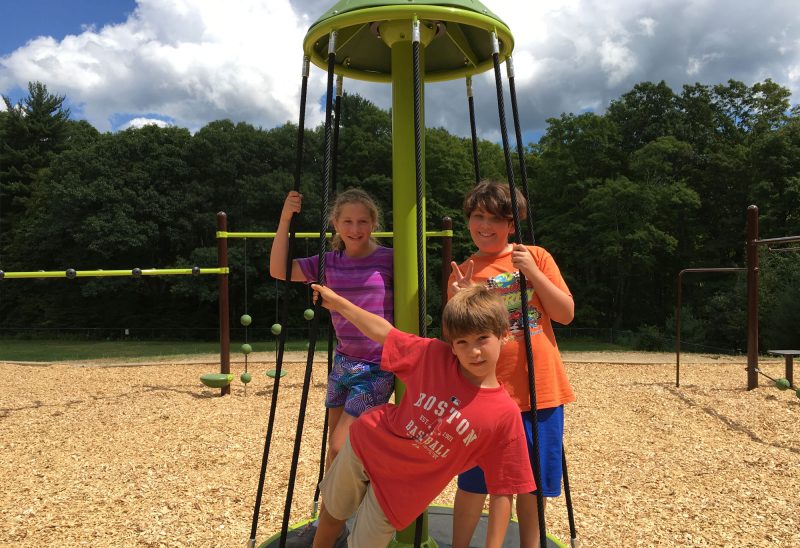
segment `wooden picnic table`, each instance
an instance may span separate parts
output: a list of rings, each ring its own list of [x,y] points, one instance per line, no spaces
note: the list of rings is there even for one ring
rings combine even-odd
[[[780,356],[784,356],[785,360],[785,377],[789,382],[791,386],[794,386],[793,377],[793,358],[796,356],[800,356],[800,350],[768,350],[768,353],[773,355]]]

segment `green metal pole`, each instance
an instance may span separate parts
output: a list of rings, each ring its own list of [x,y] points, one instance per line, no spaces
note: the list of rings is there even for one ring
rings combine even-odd
[[[381,37],[391,46],[392,62],[393,205],[394,251],[394,310],[395,326],[402,331],[418,333],[418,291],[416,233],[416,191],[414,131],[414,91],[412,65],[411,20],[387,23],[381,26]],[[414,546],[415,525],[410,525],[406,530],[396,532],[396,541],[389,546],[395,547]],[[421,546],[432,548],[439,545],[428,534],[427,515],[424,515]],[[396,386],[396,401],[401,399],[405,388],[399,381]],[[424,68],[424,48],[420,48],[420,63]],[[424,151],[424,121],[422,130]]]

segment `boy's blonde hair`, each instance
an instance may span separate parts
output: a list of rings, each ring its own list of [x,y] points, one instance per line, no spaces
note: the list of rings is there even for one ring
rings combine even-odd
[[[463,210],[467,220],[473,211],[480,208],[497,217],[510,220],[514,218],[509,183],[491,180],[483,180],[474,187],[464,199]],[[516,197],[520,220],[525,220],[527,216],[527,202],[519,189],[515,189]]]
[[[338,194],[330,213],[329,219],[332,224],[338,218],[344,205],[356,203],[361,204],[367,209],[374,226],[374,230],[379,229],[381,212],[375,200],[366,192],[359,188],[350,188]],[[345,250],[344,243],[339,234],[335,234],[330,244],[334,250]],[[372,236],[371,240],[376,241]]]
[[[483,286],[476,285],[459,290],[447,303],[442,314],[442,329],[444,339],[450,342],[460,337],[473,334],[484,333],[491,333],[501,338],[505,336],[509,329],[508,311],[500,296]]]

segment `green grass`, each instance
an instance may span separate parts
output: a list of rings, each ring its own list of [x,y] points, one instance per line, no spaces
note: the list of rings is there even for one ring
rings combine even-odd
[[[0,341],[0,360],[42,362],[105,359],[119,359],[130,360],[177,356],[188,356],[204,354],[219,354],[219,342],[175,341],[79,341],[57,340],[26,340],[4,339]],[[264,351],[275,352],[275,342],[252,343],[253,349],[258,352]],[[307,348],[306,341],[288,341],[285,350],[303,350]],[[231,342],[231,354],[237,353],[242,341]]]
[[[565,339],[557,339],[559,349],[562,351],[584,351],[588,352],[595,351],[629,351],[633,348],[621,344],[580,339]]]
[[[58,340],[28,340],[2,339],[0,343],[0,360],[42,362],[104,359],[143,360],[174,356],[188,356],[219,353],[219,342],[179,341],[80,341]],[[559,348],[563,351],[628,351],[628,347],[618,344],[580,339],[565,338],[559,341]],[[274,342],[250,342],[255,352],[275,352]],[[308,341],[287,341],[286,350],[306,350]],[[237,354],[242,341],[233,341],[231,345],[231,354]],[[318,341],[317,348],[325,351],[326,341]]]

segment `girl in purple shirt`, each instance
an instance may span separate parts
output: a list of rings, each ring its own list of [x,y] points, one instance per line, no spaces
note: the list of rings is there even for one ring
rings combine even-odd
[[[380,316],[393,324],[393,249],[380,246],[371,234],[378,228],[380,213],[375,201],[361,189],[348,189],[338,195],[332,209],[330,219],[336,233],[332,243],[333,250],[325,254],[325,279],[323,283],[361,308]],[[380,369],[382,346],[366,337],[348,321],[335,311],[330,313],[338,342],[332,370],[328,379],[326,403],[328,409],[329,429],[326,469],[343,446],[352,423],[367,409],[387,402],[394,387],[394,375]],[[285,201],[270,254],[270,275],[277,279],[285,280],[289,225],[293,215],[301,210],[302,195],[295,191],[290,191]],[[292,260],[291,281],[317,282],[318,270],[318,255]],[[307,538],[312,539],[316,528],[309,528]]]

